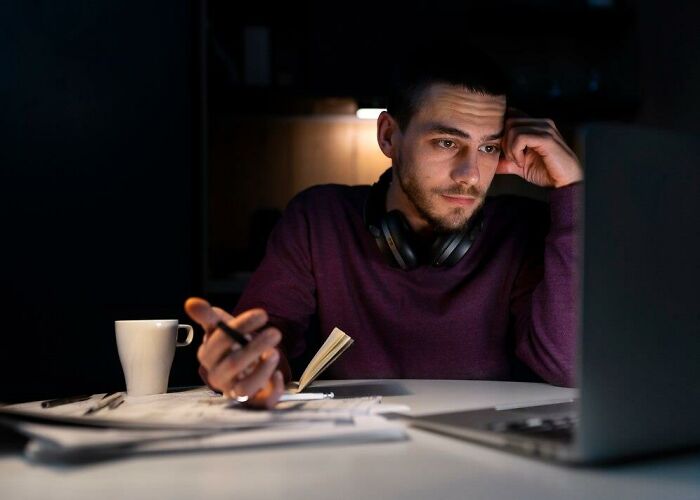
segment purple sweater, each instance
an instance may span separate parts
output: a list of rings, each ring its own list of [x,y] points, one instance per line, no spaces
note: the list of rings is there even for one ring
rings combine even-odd
[[[484,206],[484,229],[465,256],[453,268],[420,267],[410,272],[388,266],[363,222],[363,209],[369,186],[320,185],[301,192],[289,204],[283,216],[271,234],[264,259],[252,277],[234,312],[262,306],[283,333],[282,350],[297,370],[303,367],[336,325],[356,341],[323,375],[329,378],[407,378],[520,380],[533,373],[552,384],[574,386],[576,277],[575,204],[580,184],[552,190],[549,205],[517,196],[489,197]]]

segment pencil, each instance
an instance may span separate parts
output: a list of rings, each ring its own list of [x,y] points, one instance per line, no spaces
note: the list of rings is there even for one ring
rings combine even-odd
[[[104,408],[109,406],[111,408],[118,406],[119,401],[124,399],[124,393],[116,393],[108,397],[100,400],[88,409],[83,415],[89,415],[95,413]]]
[[[92,395],[82,395],[78,396],[73,396],[64,398],[60,398],[44,401],[40,404],[42,408],[50,408],[61,405],[68,404],[89,399]]]

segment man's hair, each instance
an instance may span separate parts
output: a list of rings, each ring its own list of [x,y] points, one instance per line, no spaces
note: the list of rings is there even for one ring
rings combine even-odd
[[[441,44],[430,47],[423,47],[406,51],[394,68],[392,88],[388,96],[387,111],[397,122],[401,130],[405,131],[412,117],[417,111],[426,90],[433,84],[446,84],[460,86],[473,93],[496,96],[508,94],[508,80],[500,68],[489,56],[472,48],[458,49],[449,42],[445,45]]]

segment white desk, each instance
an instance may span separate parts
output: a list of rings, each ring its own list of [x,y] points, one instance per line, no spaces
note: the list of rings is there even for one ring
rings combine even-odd
[[[3,500],[60,498],[73,500],[88,499],[110,500],[219,498],[226,499],[360,499],[530,499],[700,499],[700,454],[685,455],[605,468],[570,468],[546,463],[411,428],[409,441],[346,445],[323,444],[228,451],[170,454],[124,459],[77,467],[37,465],[26,462],[18,451],[0,455],[0,496]],[[527,402],[570,397],[575,391],[538,384],[506,382],[401,380],[397,381],[360,381],[322,382],[317,385],[332,385],[340,395],[349,390],[359,394],[384,393],[387,401],[411,405],[414,414],[481,407],[520,401]]]

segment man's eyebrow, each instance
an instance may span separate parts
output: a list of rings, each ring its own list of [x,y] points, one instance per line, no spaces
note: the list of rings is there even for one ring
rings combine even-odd
[[[455,136],[466,139],[470,139],[471,137],[468,133],[457,128],[448,126],[440,123],[430,123],[424,127],[425,131],[429,133],[437,133]],[[503,138],[503,130],[496,133],[488,135],[481,138],[482,141],[496,140]]]
[[[490,141],[491,140],[498,140],[503,138],[504,132],[503,130],[500,131],[494,134],[488,135],[483,137],[482,140]]]

